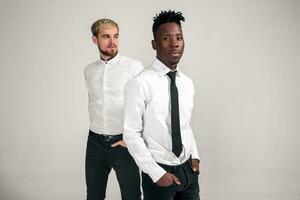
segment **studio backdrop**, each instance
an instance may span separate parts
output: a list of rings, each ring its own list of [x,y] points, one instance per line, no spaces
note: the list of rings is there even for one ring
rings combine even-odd
[[[182,24],[186,46],[184,54],[179,66],[181,70],[193,79],[196,91],[192,124],[201,160],[201,172],[199,180],[202,200],[300,200],[300,194],[300,113],[300,80],[300,53],[299,27],[300,3],[296,0],[196,0],[176,1],[166,0],[140,1],[136,0],[122,1],[113,1],[93,0],[89,1],[1,0],[0,5],[0,92],[0,200],[85,200],[86,191],[84,169],[85,151],[89,125],[87,93],[85,86],[83,71],[85,66],[99,58],[98,50],[91,40],[90,26],[95,20],[105,17],[118,21],[120,28],[120,53],[141,61],[146,68],[154,60],[155,52],[151,46],[153,16],[162,10],[170,9],[182,12],[187,21]],[[107,200],[120,200],[120,194],[115,175],[111,174],[107,190]]]

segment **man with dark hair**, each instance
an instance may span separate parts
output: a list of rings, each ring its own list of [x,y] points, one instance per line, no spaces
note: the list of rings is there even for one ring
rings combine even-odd
[[[140,62],[124,56],[118,53],[119,29],[118,24],[110,19],[100,19],[93,23],[91,30],[93,35],[91,40],[98,46],[100,57],[97,61],[90,64],[85,68],[85,78],[88,91],[89,101],[90,127],[86,152],[86,161],[85,165],[86,169],[87,200],[104,200],[106,195],[106,189],[108,177],[111,169],[114,169],[120,186],[122,200],[141,200],[140,181],[140,175],[138,167],[129,153],[122,138],[123,124],[123,103],[124,95],[123,95],[125,83],[139,73],[143,68]]]
[[[126,84],[125,95],[124,140],[128,147],[129,151],[142,171],[142,183],[145,200],[168,200],[172,199],[181,200],[200,200],[199,193],[198,177],[199,171],[199,157],[196,144],[190,124],[193,105],[194,87],[192,81],[178,69],[178,64],[183,53],[184,47],[184,40],[181,25],[181,21],[185,20],[181,12],[170,11],[163,11],[154,17],[152,46],[156,53],[156,58],[152,65],[149,69],[145,70]]]

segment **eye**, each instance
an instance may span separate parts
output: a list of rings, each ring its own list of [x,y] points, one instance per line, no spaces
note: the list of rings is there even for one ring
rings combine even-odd
[[[118,33],[117,35],[114,36],[115,39],[118,39],[119,37]]]
[[[180,41],[184,38],[181,36],[177,36],[177,40]]]
[[[110,37],[107,35],[103,35],[102,38],[107,39]]]
[[[167,41],[171,40],[170,39],[170,37],[166,36],[162,37],[162,40]]]

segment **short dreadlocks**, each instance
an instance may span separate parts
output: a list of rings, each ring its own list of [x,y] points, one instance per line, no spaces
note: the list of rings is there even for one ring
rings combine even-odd
[[[154,17],[153,18],[154,23],[153,24],[152,29],[153,35],[155,34],[158,29],[160,25],[167,23],[174,22],[180,26],[181,28],[181,21],[185,22],[185,18],[183,17],[181,12],[177,12],[169,10],[167,11],[163,10],[165,11],[162,11]]]

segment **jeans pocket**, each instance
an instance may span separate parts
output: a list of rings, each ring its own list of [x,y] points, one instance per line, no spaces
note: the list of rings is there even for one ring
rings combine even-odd
[[[155,187],[164,188],[169,188],[174,186],[174,182],[169,185],[165,186],[161,186],[156,183],[153,183],[157,186]]]
[[[158,184],[154,183],[154,186],[155,190],[161,193],[171,193],[175,190],[176,190],[175,184],[174,181],[171,185],[165,186],[159,186]]]

